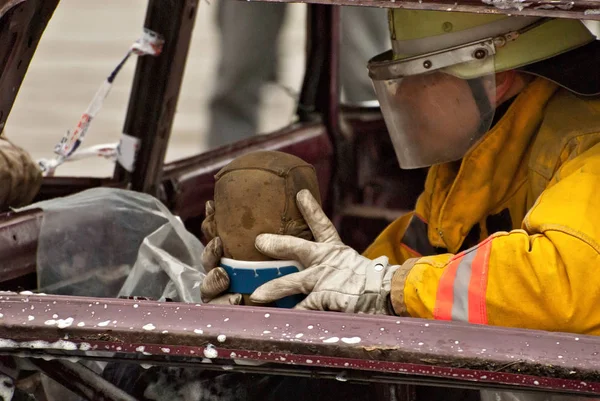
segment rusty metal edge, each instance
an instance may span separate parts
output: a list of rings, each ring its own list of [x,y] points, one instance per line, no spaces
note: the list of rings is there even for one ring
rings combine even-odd
[[[38,237],[41,225],[43,214],[40,209],[36,209],[18,213],[12,212],[0,214],[0,282],[4,282],[24,276],[28,274],[34,274],[36,271],[36,256],[38,241]]]
[[[37,359],[30,359],[29,362],[47,376],[68,389],[88,400],[123,401],[137,401],[137,399],[128,394],[103,378],[99,375],[83,365],[61,360],[52,360],[48,361]]]
[[[179,95],[199,2],[198,0],[172,1],[149,0],[144,26],[162,35],[165,40],[163,53],[158,57],[143,57],[138,59],[123,130],[127,134],[140,139],[140,148],[135,161],[135,171],[130,173],[117,164],[113,177],[118,181],[130,182],[133,190],[144,192],[157,196],[158,195],[164,160],[175,115]]]
[[[59,0],[33,1],[34,12],[29,20],[22,21],[19,16],[13,16],[12,21],[7,21],[7,13],[14,8],[29,6],[26,2],[19,0],[1,0],[0,5],[0,19],[3,24],[11,23],[17,26],[22,25],[23,29],[15,38],[16,40],[9,54],[3,69],[0,73],[0,133],[2,133],[23,81],[42,35],[58,4]]]
[[[356,6],[390,8],[402,8],[420,10],[426,10],[447,11],[513,15],[594,20],[600,20],[600,5],[597,1],[583,0],[574,0],[570,1],[562,0],[557,1],[551,0],[513,1],[475,0],[370,0],[303,0],[304,3],[346,6]],[[250,0],[254,1],[283,2],[297,2],[297,0]]]
[[[129,300],[2,293],[0,297],[0,351],[16,354],[29,350],[50,354],[60,352],[67,356],[79,356],[84,351],[116,352],[144,358],[140,363],[179,358],[207,358],[264,361],[301,369],[309,367],[327,368],[359,372],[378,372],[397,376],[414,375],[463,383],[477,383],[482,386],[504,385],[541,390],[600,395],[600,378],[597,357],[600,352],[600,338],[596,337],[416,319],[244,307],[220,307],[207,305]]]

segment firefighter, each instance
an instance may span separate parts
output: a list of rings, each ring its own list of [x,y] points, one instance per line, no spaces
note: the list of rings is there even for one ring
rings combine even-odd
[[[303,309],[395,315],[577,333],[600,334],[600,316],[595,307],[600,299],[600,275],[594,269],[600,266],[600,103],[600,47],[594,36],[577,20],[456,13],[396,9],[390,11],[392,50],[370,60],[368,67],[401,168],[430,167],[423,192],[414,211],[394,221],[362,255],[342,243],[334,227],[309,193],[301,191],[296,199],[316,239],[315,243],[292,237],[268,234],[257,236],[256,248],[270,257],[299,260],[307,270],[268,282],[254,292],[251,301],[263,303],[301,292],[308,295],[297,307]],[[218,267],[208,274],[202,286],[202,296],[215,302],[239,303],[238,294],[222,294],[228,286],[228,276]],[[221,251],[218,237],[207,246],[205,253],[207,268],[215,266]]]

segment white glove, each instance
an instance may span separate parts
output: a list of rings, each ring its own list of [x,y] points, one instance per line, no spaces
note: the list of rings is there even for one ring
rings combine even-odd
[[[225,293],[231,284],[227,273],[223,268],[218,267],[223,253],[222,241],[216,235],[215,231],[210,223],[214,217],[214,206],[213,201],[206,202],[206,217],[202,225],[202,229],[206,237],[210,239],[201,256],[203,265],[207,274],[202,282],[200,288],[202,301],[212,304],[231,305],[239,305],[242,300],[242,294]]]
[[[277,259],[296,260],[306,267],[304,271],[273,280],[259,287],[251,296],[252,301],[258,303],[268,303],[287,296],[303,293],[308,294],[307,298],[297,305],[297,309],[336,311],[353,313],[394,314],[389,299],[392,276],[400,266],[389,266],[387,256],[373,260],[363,257],[351,248],[343,244],[335,228],[307,189],[297,193],[297,204],[312,232],[316,242],[312,242],[291,236],[267,234],[260,234],[256,240],[256,248],[264,254]]]

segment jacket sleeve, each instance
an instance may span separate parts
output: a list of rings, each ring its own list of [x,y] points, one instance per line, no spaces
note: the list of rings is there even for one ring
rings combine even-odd
[[[37,165],[26,151],[14,145],[2,135],[0,135],[0,210],[4,211],[10,207],[16,207],[23,206],[30,203],[39,190],[41,184],[42,176],[41,172]]]
[[[396,313],[418,317],[535,329],[593,334],[600,334],[600,313],[597,306],[600,300],[600,236],[600,144],[596,146],[561,167],[525,218],[521,230],[495,234],[475,247],[456,255],[447,254],[420,258],[413,263],[403,265],[393,277],[391,299]]]

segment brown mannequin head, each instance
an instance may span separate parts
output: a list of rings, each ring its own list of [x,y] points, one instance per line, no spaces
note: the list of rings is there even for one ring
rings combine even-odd
[[[296,204],[296,194],[303,189],[308,189],[320,203],[320,197],[317,177],[313,166],[293,155],[276,151],[258,151],[238,157],[225,167],[215,176],[216,182],[214,196],[215,213],[214,218],[214,232],[221,238],[225,257],[238,260],[253,261],[263,261],[271,259],[256,250],[254,243],[257,235],[265,233],[292,235],[309,240],[314,239]]]

